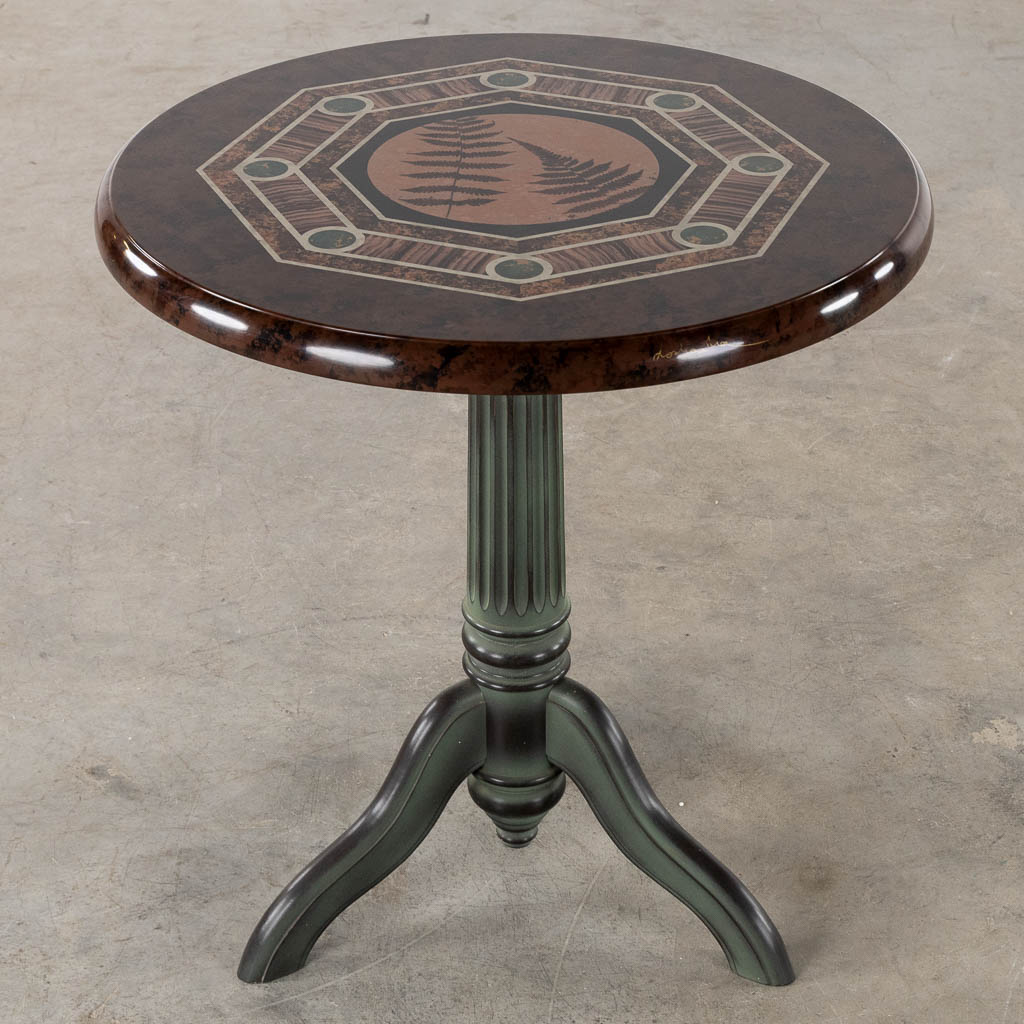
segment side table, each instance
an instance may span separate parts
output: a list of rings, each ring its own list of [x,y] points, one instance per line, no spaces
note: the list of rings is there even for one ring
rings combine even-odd
[[[265,362],[342,381],[468,395],[468,575],[463,611],[464,679],[438,694],[416,721],[379,793],[359,819],[293,879],[264,914],[245,948],[238,974],[246,982],[270,981],[302,967],[319,936],[337,915],[411,855],[463,780],[506,844],[525,847],[571,778],[622,853],[691,909],[716,937],[733,971],[760,984],[786,985],[794,975],[783,941],[769,917],[737,877],[688,834],[657,800],[613,715],[593,692],[569,677],[569,606],[565,571],[561,394],[684,381],[770,359],[833,335],[882,306],[909,282],[927,254],[933,222],[928,186],[914,157],[877,119],[830,92],[778,71],[713,53],[631,40],[565,35],[493,34],[409,39],[325,52],[252,71],[186,99],[143,128],[118,155],[101,185],[96,212],[97,241],[110,271],[135,299],[177,327],[214,344]]]

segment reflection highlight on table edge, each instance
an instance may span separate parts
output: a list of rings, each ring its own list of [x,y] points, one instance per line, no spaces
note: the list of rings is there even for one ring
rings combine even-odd
[[[833,283],[762,309],[749,310],[726,319],[669,330],[605,338],[534,341],[431,339],[348,330],[274,313],[211,291],[153,259],[119,221],[111,206],[110,183],[118,159],[107,168],[96,203],[96,239],[109,269],[122,286],[152,312],[190,334],[250,358],[315,375],[357,383],[443,393],[519,394],[580,393],[667,383],[727,371],[786,354],[842,331],[888,302],[912,279],[926,256],[933,228],[931,195],[919,164],[910,156],[919,179],[917,203],[905,225],[885,249]]]

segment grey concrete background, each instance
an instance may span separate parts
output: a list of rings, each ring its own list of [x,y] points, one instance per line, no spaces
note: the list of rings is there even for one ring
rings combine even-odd
[[[18,1024],[542,1022],[621,1023],[1024,1022],[1022,528],[1024,375],[1021,371],[1024,9],[1014,0],[905,2],[526,3],[248,2],[8,1],[0,5],[3,215],[0,381],[0,736],[0,1018]],[[419,708],[458,672],[463,550],[464,399],[342,386],[245,361],[178,333],[127,299],[102,267],[92,239],[91,206],[103,169],[128,137],[169,105],[218,80],[293,55],[384,38],[494,30],[622,35],[707,48],[773,65],[837,91],[883,119],[917,153],[934,187],[938,228],[930,261],[904,296],[845,335],[769,364],[691,384],[565,399],[574,672],[610,702],[668,807],[752,886],[786,934],[800,977],[789,990],[765,990],[732,978],[700,923],[618,856],[572,788],[529,850],[505,850],[463,790],[414,858],[337,922],[304,972],[268,987],[242,986],[233,969],[252,924],[282,883],[365,806]]]

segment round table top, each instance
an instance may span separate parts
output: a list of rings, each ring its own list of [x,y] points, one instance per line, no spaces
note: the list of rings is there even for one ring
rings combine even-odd
[[[116,157],[100,187],[95,226],[110,271],[138,301],[188,333],[253,358],[309,373],[380,386],[459,393],[510,394],[570,393],[650,385],[717,373],[784,354],[840,331],[880,307],[908,283],[926,256],[932,229],[931,200],[921,168],[900,141],[871,115],[827,90],[764,66],[708,52],[633,40],[553,34],[488,34],[408,39],[329,51],[265,67],[207,89],[174,106],[141,130]]]

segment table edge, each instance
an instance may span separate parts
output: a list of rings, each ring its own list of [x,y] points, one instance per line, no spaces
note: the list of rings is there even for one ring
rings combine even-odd
[[[471,341],[369,333],[282,315],[212,291],[157,261],[133,238],[112,207],[111,183],[120,155],[109,166],[100,185],[95,208],[95,232],[101,255],[114,278],[141,305],[186,333],[246,357],[308,374],[367,385],[456,394],[571,394],[650,386],[702,377],[777,358],[839,333],[877,310],[905,288],[923,263],[931,242],[934,219],[930,189],[918,161],[904,146],[918,179],[917,201],[902,229],[885,248],[837,281],[784,301],[738,315],[676,329],[599,338],[539,341]],[[491,361],[496,371],[488,376],[487,361]]]

